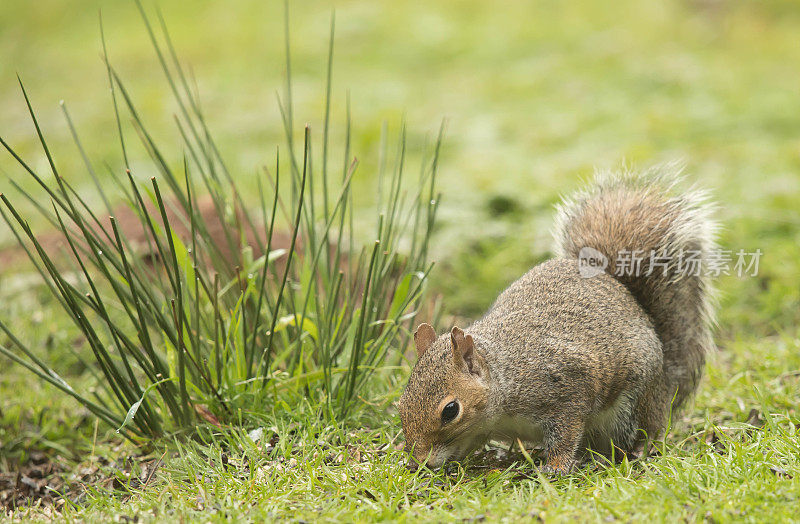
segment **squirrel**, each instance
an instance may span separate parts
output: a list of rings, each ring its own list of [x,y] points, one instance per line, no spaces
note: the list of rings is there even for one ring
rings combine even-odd
[[[629,171],[597,174],[594,184],[558,205],[554,234],[557,257],[536,266],[502,292],[484,316],[463,330],[457,327],[439,337],[430,325],[422,323],[413,335],[418,358],[398,405],[411,470],[422,464],[434,469],[451,460],[460,460],[490,440],[529,443],[543,447],[545,473],[566,474],[587,457],[587,449],[611,457],[642,457],[652,440],[662,439],[670,409],[680,408],[698,387],[707,354],[714,348],[712,335],[714,294],[708,277],[699,270],[715,247],[716,224],[712,219],[713,206],[704,190],[677,191],[681,171],[667,165],[637,174]]]

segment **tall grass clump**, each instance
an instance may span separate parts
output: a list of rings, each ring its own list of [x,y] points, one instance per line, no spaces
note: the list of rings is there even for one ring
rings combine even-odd
[[[154,140],[123,81],[104,53],[116,126],[123,165],[107,170],[113,192],[90,163],[65,106],[62,110],[102,205],[94,206],[79,185],[85,174],[62,174],[57,168],[23,82],[20,87],[51,173],[41,175],[4,140],[0,142],[44,194],[30,191],[12,178],[15,195],[1,194],[0,213],[63,312],[87,341],[83,358],[98,381],[95,387],[79,392],[59,375],[57,362],[48,362],[2,319],[0,329],[6,334],[1,353],[70,396],[129,439],[138,441],[190,429],[201,419],[214,423],[237,422],[250,410],[288,409],[310,400],[324,420],[338,421],[354,414],[372,374],[386,364],[388,352],[404,347],[430,268],[426,257],[438,201],[434,184],[441,133],[412,183],[405,183],[405,136],[402,132],[395,151],[376,173],[382,191],[372,239],[362,247],[354,232],[352,181],[358,165],[350,150],[350,117],[344,130],[343,158],[333,159],[330,126],[333,20],[327,74],[324,126],[318,139],[306,125],[302,145],[294,142],[287,21],[287,88],[279,100],[286,140],[274,165],[256,176],[257,197],[240,182],[246,178],[229,170],[206,122],[196,93],[180,63],[161,16],[156,27],[136,2],[178,108],[176,120],[183,142],[183,156],[173,156]],[[62,248],[41,242],[23,210],[42,218],[60,233]],[[151,162],[147,169],[131,161],[132,149],[125,131],[129,120]],[[117,199],[133,219],[137,240],[115,215]],[[141,170],[157,173],[142,180]]]

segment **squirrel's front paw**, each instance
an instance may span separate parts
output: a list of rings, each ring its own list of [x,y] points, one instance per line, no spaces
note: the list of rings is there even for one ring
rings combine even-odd
[[[569,474],[571,468],[555,467],[546,464],[540,467],[540,471],[544,474],[551,477],[561,477]]]
[[[576,461],[570,458],[550,457],[544,465],[540,467],[540,471],[545,474],[552,477],[561,477],[569,474],[576,465]]]

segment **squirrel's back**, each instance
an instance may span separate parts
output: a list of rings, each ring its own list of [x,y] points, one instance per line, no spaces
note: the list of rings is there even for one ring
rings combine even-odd
[[[537,265],[504,290],[484,316],[466,329],[481,341],[492,341],[482,347],[491,366],[494,381],[502,388],[503,405],[509,410],[547,407],[562,397],[561,387],[566,387],[571,400],[586,401],[598,412],[610,406],[621,393],[640,383],[650,383],[648,376],[654,367],[662,368],[663,360],[662,346],[649,316],[625,286],[605,272],[588,279],[580,275],[577,259],[555,258]]]
[[[706,354],[714,347],[710,329],[713,321],[712,291],[708,276],[704,273],[709,255],[715,248],[714,238],[716,226],[710,217],[711,208],[704,192],[693,190],[679,192],[674,189],[680,183],[678,170],[669,167],[638,174],[631,173],[601,174],[590,188],[563,202],[558,211],[554,236],[558,256],[577,260],[586,279],[605,271],[624,285],[650,317],[663,347],[663,367],[667,385],[675,395],[674,407],[678,407],[695,389],[702,373]],[[615,319],[609,318],[612,329]]]

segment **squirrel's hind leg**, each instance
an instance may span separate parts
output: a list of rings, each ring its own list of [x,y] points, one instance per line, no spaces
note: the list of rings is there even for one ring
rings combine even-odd
[[[619,463],[624,459],[635,460],[643,455],[648,439],[659,438],[664,425],[665,387],[661,370],[654,371],[654,378],[640,382],[639,386],[621,394],[611,407],[602,412],[600,416],[589,418],[584,446],[591,450],[590,454],[595,458],[604,457],[611,463]]]
[[[635,413],[638,429],[632,452],[633,456],[638,459],[648,454],[648,446],[650,442],[661,439],[665,430],[667,415],[670,409],[672,397],[668,389],[663,373],[659,372],[653,379],[651,383],[647,388],[637,404]]]

